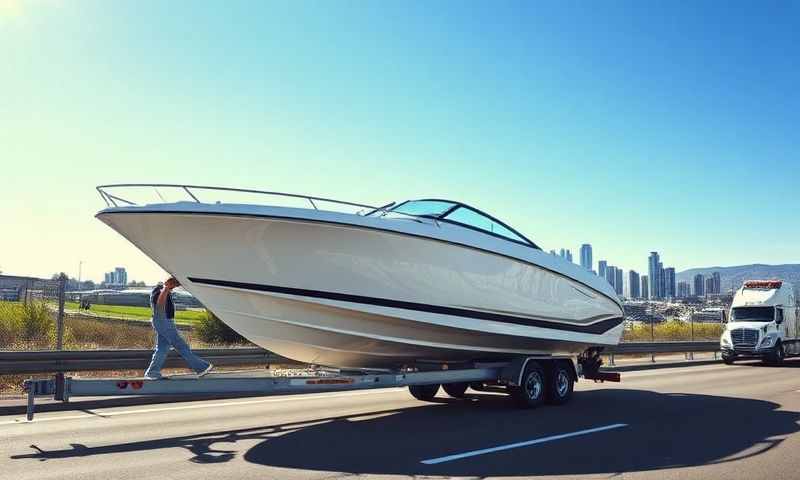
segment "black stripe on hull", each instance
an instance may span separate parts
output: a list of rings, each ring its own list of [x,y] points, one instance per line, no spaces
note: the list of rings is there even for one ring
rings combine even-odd
[[[619,325],[623,321],[623,317],[612,318],[587,325],[576,325],[482,311],[396,300],[333,292],[269,285],[211,279],[188,277],[191,282],[208,285],[309,297],[394,308],[501,322],[557,330],[600,335]]]

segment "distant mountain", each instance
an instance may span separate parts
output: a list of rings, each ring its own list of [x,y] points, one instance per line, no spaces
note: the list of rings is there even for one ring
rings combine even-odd
[[[710,276],[712,272],[719,272],[721,279],[721,289],[724,292],[732,288],[738,289],[744,281],[756,279],[781,279],[791,282],[794,286],[796,290],[800,288],[800,264],[767,265],[765,264],[753,264],[747,265],[724,267],[712,267],[694,268],[683,271],[676,274],[676,281],[685,281],[691,283],[693,288],[692,280],[695,275],[699,273],[705,276]]]

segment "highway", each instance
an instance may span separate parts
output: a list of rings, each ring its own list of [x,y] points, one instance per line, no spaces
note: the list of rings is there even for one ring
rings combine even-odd
[[[436,403],[421,403],[401,389],[274,397],[231,398],[177,403],[119,405],[75,402],[70,409],[38,413],[33,423],[25,423],[23,414],[0,408],[0,477],[17,480],[121,478],[194,479],[202,478],[319,479],[360,475],[369,478],[436,477],[524,477],[670,479],[702,478],[707,479],[800,478],[800,361],[787,361],[784,367],[768,367],[758,364],[711,365],[625,372],[621,384],[578,382],[573,402],[565,406],[518,411],[504,395],[472,392],[465,400],[448,399],[442,392]]]

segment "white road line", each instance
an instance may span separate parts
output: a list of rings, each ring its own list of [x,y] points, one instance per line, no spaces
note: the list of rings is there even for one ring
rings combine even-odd
[[[0,421],[0,425],[25,424],[35,424],[45,422],[64,420],[100,418],[137,414],[209,408],[250,405],[291,401],[315,400],[375,394],[397,393],[407,390],[403,388],[387,388],[382,389],[348,392],[337,392],[282,396],[255,400],[239,401],[220,403],[203,403],[188,405],[131,410],[114,411],[96,410],[87,410],[88,414],[82,415],[57,416],[41,418],[37,418],[30,422],[23,417],[5,421]]]
[[[618,423],[574,432],[550,436],[537,439],[478,450],[431,459],[422,460],[421,463],[429,465],[433,465],[475,456],[539,444],[571,437],[579,436],[609,430],[620,428],[629,426],[628,424]]]

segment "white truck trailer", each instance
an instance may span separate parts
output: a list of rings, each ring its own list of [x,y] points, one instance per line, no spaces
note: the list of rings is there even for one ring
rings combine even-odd
[[[723,316],[727,326],[720,339],[720,345],[723,361],[727,364],[732,364],[736,359],[753,358],[761,358],[773,365],[780,364],[786,356],[800,356],[800,324],[798,320],[798,304],[792,284],[779,280],[753,280],[745,282],[735,295],[730,310]]]

